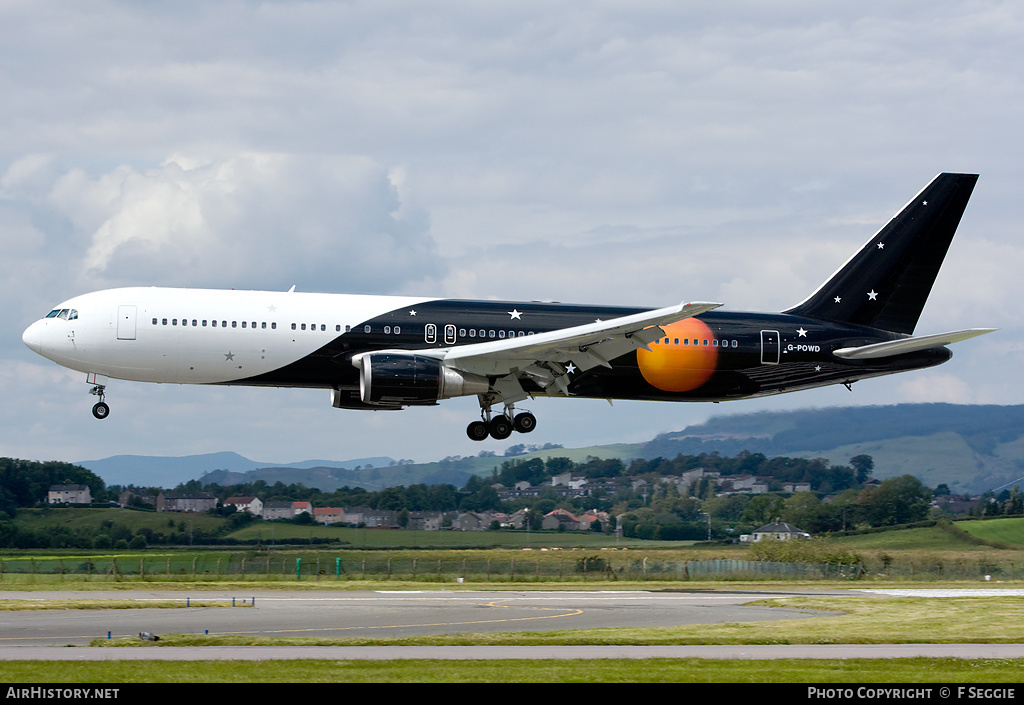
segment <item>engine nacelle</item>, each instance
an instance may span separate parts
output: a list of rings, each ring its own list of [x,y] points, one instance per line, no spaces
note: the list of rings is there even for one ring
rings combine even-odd
[[[360,371],[360,398],[363,403],[378,405],[401,405],[430,404],[439,400],[453,397],[487,393],[490,386],[487,378],[447,367],[439,360],[410,353],[390,352],[362,353],[354,357],[352,362]]]

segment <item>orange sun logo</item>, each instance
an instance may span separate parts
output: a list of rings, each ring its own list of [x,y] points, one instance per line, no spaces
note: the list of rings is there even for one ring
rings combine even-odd
[[[716,369],[718,349],[714,334],[708,326],[696,318],[687,318],[662,328],[666,334],[650,345],[650,350],[638,350],[637,357],[640,370],[646,382],[661,390],[671,392],[684,392],[698,388],[708,380]]]

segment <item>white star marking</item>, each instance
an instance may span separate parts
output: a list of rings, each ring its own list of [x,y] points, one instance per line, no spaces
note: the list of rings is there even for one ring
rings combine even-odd
[[[878,293],[873,290],[872,290],[867,293],[869,300],[873,301],[877,300]]]
[[[884,249],[885,245],[883,242],[879,242],[877,246],[879,250],[880,250]]]
[[[570,362],[566,368],[566,374],[571,374],[576,371],[577,368]]]
[[[507,312],[511,317],[512,320],[521,320],[521,317],[522,313],[515,309],[511,310],[513,311]]]
[[[835,303],[841,303],[841,297],[837,296],[834,299]]]
[[[801,328],[797,330],[798,336],[801,337],[806,337],[807,335],[807,331],[801,327]]]
[[[271,312],[276,312],[277,308],[276,306],[272,305],[268,307],[268,311]]]
[[[815,367],[815,371],[818,372],[820,372],[822,368],[821,367],[820,365],[819,365]]]
[[[417,314],[418,313],[414,310],[410,310],[409,313],[410,316],[416,316]]]
[[[927,206],[928,204],[928,202],[923,200],[922,205]]]

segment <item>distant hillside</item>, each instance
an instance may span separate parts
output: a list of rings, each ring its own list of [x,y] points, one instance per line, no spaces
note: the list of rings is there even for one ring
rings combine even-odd
[[[870,454],[875,460],[874,476],[880,479],[910,473],[932,488],[944,482],[955,492],[978,493],[1018,481],[1024,484],[1024,407],[935,404],[911,404],[877,407],[846,407],[730,415],[712,418],[708,422],[658,436],[647,443],[536,451],[516,458],[567,457],[579,463],[591,456],[624,460],[714,453],[731,456],[745,450],[770,456],[823,457],[840,466],[857,454]],[[311,460],[285,465],[252,461],[234,453],[217,453],[177,458],[126,456],[77,463],[102,477],[107,484],[130,484],[170,487],[192,479],[227,485],[256,481],[295,483],[330,491],[346,485],[374,490],[390,486],[420,484],[451,484],[461,487],[471,475],[488,475],[510,457],[458,457],[422,464],[399,464],[387,456],[340,461]]]
[[[107,485],[117,484],[122,485],[153,486],[170,488],[193,479],[201,479],[205,474],[217,472],[233,476],[242,476],[262,468],[275,467],[274,463],[253,461],[232,451],[175,457],[121,455],[99,460],[82,461],[75,464],[90,470],[102,478]],[[396,461],[386,456],[339,461],[309,460],[289,464],[280,469],[339,468],[351,468],[373,466],[388,466]],[[219,480],[203,480],[207,482],[222,482]]]
[[[875,458],[875,478],[883,478],[910,473],[932,487],[945,482],[953,491],[979,493],[1024,478],[1024,406],[995,406],[936,404],[910,404],[874,407],[846,407],[758,413],[713,418],[706,423],[659,436],[642,447],[642,458],[716,452],[729,456],[745,450],[770,456],[825,457],[835,464],[844,464],[853,455],[867,454]]]

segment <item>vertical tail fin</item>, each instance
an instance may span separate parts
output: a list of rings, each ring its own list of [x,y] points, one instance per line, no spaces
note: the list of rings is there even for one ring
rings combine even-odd
[[[912,334],[974,187],[979,175],[944,173],[934,179],[828,280],[806,300],[784,313],[867,326],[899,333]]]

